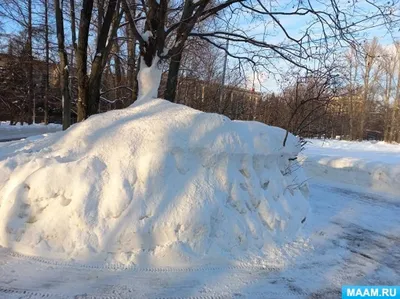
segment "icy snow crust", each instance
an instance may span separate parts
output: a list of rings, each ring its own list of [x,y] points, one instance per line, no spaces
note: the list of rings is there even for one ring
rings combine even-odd
[[[290,135],[286,148],[282,148],[284,130],[254,122],[237,122],[220,115],[204,113],[184,106],[157,99],[128,108],[90,117],[84,122],[73,126],[65,132],[54,133],[42,139],[6,143],[0,146],[0,245],[28,254],[59,258],[143,265],[179,265],[210,261],[252,261],[268,253],[269,247],[291,240],[295,235],[308,212],[307,187],[301,168],[293,172],[289,158],[296,157],[299,150],[297,137]]]

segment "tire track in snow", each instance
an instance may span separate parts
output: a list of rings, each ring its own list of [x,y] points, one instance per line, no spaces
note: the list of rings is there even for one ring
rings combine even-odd
[[[122,294],[120,295],[89,295],[85,294],[79,295],[71,295],[53,294],[49,293],[32,291],[7,288],[0,287],[0,294],[14,295],[20,298],[38,299],[41,298],[67,299],[71,298],[76,299],[115,299],[138,298],[161,299],[229,299],[234,297],[243,298],[299,298],[299,296],[307,296],[308,294],[304,292],[293,291],[271,292],[263,292],[237,293],[222,295],[216,295],[184,296],[164,296],[160,297],[154,296],[135,296],[130,295],[126,296]]]
[[[5,294],[13,296],[14,295],[19,297],[17,298],[21,298],[28,297],[29,299],[44,298],[56,298],[63,299],[67,297],[63,296],[62,296],[54,294],[38,292],[32,291],[9,288],[0,287],[0,295]]]
[[[274,284],[277,277],[266,278],[266,275],[272,271],[280,271],[283,269],[278,268],[243,265],[230,265],[218,267],[206,266],[202,267],[172,268],[146,268],[124,267],[120,265],[89,265],[66,262],[31,256],[27,256],[10,250],[3,247],[0,251],[0,258],[7,261],[10,265],[17,263],[24,267],[28,266],[33,267],[38,271],[42,264],[43,269],[49,269],[53,266],[60,269],[67,268],[63,275],[68,275],[68,269],[74,270],[75,269],[90,273],[104,273],[105,277],[100,277],[100,286],[105,282],[101,282],[108,274],[105,270],[125,278],[125,283],[131,279],[155,278],[159,277],[169,281],[168,275],[164,277],[164,272],[181,272],[184,276],[186,272],[190,272],[197,277],[205,276],[202,272],[218,270],[225,272],[225,275],[234,277],[238,274],[243,277],[237,280],[239,281],[243,278],[247,281],[245,289],[241,290],[223,291],[222,294],[218,291],[214,290],[208,293],[201,294],[201,289],[199,289],[203,283],[192,285],[194,286],[186,285],[187,281],[182,280],[182,287],[196,289],[200,294],[180,294],[176,296],[163,296],[162,290],[154,290],[147,294],[140,292],[139,294],[117,287],[112,290],[106,290],[102,288],[97,288],[86,293],[78,291],[78,293],[74,294],[60,290],[41,288],[37,284],[33,284],[33,287],[27,287],[23,285],[16,285],[12,286],[4,285],[0,286],[0,298],[14,299],[19,298],[40,299],[38,298],[70,299],[121,299],[128,298],[171,299],[192,299],[243,298],[292,298],[307,297],[303,290],[291,290],[286,284],[282,291],[278,290],[272,290],[267,287],[268,292],[263,292],[251,291],[250,285],[258,282],[261,274],[263,278],[263,282],[266,286]],[[56,287],[58,287],[65,288],[70,282],[66,282],[65,287],[63,287],[63,282],[57,280]],[[116,272],[115,269],[130,270],[132,272]],[[175,289],[165,290],[167,294]],[[25,275],[19,274],[21,280]]]
[[[82,264],[71,262],[64,262],[64,261],[48,259],[36,256],[30,256],[6,249],[1,254],[20,259],[54,266],[72,268],[78,268],[99,270],[120,271],[147,272],[195,272],[208,271],[231,270],[257,270],[269,272],[275,272],[283,270],[277,267],[267,267],[255,265],[239,264],[230,265],[222,266],[204,266],[182,267],[155,267],[141,268],[134,266],[127,266],[120,264],[112,264],[98,265]]]

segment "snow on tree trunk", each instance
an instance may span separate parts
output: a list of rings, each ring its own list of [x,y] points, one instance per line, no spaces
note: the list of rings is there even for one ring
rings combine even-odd
[[[161,79],[162,71],[160,64],[160,58],[156,56],[153,61],[149,68],[144,61],[142,57],[140,65],[140,70],[138,74],[138,99],[135,104],[143,103],[147,102],[158,97],[158,91],[160,84]]]

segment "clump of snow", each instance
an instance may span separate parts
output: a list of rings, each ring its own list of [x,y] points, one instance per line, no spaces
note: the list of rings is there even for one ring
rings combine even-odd
[[[374,191],[389,193],[400,196],[400,145],[396,144],[390,144],[383,142],[374,142],[368,141],[358,142],[350,141],[310,139],[300,160],[309,177],[321,179],[365,187]]]
[[[140,103],[128,108],[93,116],[63,132],[55,133],[39,140],[27,140],[0,145],[0,245],[28,254],[91,261],[102,261],[132,264],[174,265],[208,261],[249,261],[267,254],[269,247],[291,240],[304,222],[308,211],[308,189],[301,169],[293,170],[292,164],[299,151],[298,139],[290,134],[286,147],[281,146],[286,131],[256,122],[233,121],[221,115],[206,113],[158,99]]]
[[[137,101],[134,103],[137,105],[144,102],[157,98],[158,88],[160,84],[162,73],[159,57],[155,57],[150,67],[149,68],[141,57],[140,69],[138,75],[138,82],[139,92]]]
[[[148,42],[150,37],[151,39],[153,36],[152,32],[148,30],[146,31],[145,32],[141,34],[142,39],[146,42]]]

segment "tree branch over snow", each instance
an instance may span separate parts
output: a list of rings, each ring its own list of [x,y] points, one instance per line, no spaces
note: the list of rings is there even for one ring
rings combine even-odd
[[[373,9],[369,10],[358,9],[361,4],[355,2],[343,4],[335,0],[327,2],[297,1],[291,6],[260,0],[230,0],[222,1],[200,0],[196,1],[186,0],[174,3],[163,0],[141,0],[134,4],[145,15],[145,20],[132,16],[129,9],[128,0],[122,0],[127,19],[139,43],[140,54],[147,66],[150,66],[157,55],[161,60],[170,60],[170,74],[168,80],[167,89],[175,89],[181,57],[189,37],[201,39],[224,51],[231,57],[255,65],[265,65],[272,60],[281,60],[307,71],[312,71],[309,60],[327,60],[323,53],[333,53],[332,43],[340,47],[343,42],[353,47],[357,46],[356,34],[363,30],[363,26],[377,20],[383,21],[388,24],[398,17],[393,11],[399,0],[389,4],[382,0],[382,3],[368,0],[364,5],[368,5]],[[263,34],[255,34],[250,30],[243,29],[240,23],[231,22],[233,12],[241,18],[248,19],[248,25],[255,21],[265,26]],[[281,18],[299,18],[303,21],[301,30],[291,30]],[[216,16],[214,26],[202,26],[209,18]],[[233,48],[228,51],[221,43],[228,40]],[[225,30],[221,30],[221,25],[224,17],[227,25]],[[281,39],[277,41],[271,33],[271,29]],[[170,94],[170,100],[174,99],[175,93],[173,90]],[[244,51],[238,52],[239,46]],[[146,33],[141,35],[140,30]]]

